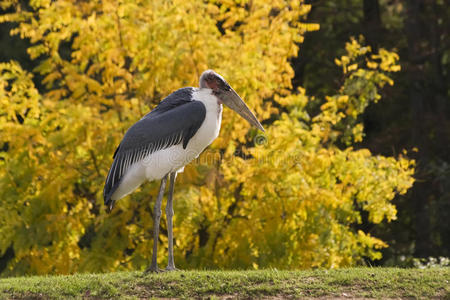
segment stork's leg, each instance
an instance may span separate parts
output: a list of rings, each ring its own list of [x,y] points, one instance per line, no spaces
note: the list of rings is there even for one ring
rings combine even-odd
[[[162,178],[159,191],[154,208],[154,215],[153,238],[153,249],[151,266],[144,272],[160,272],[160,269],[158,268],[157,261],[157,250],[159,234],[159,229],[161,213],[161,205],[165,189],[167,179],[167,175],[166,175]]]
[[[172,218],[174,214],[173,207],[173,198],[174,186],[177,173],[173,172],[174,173],[170,173],[170,182],[168,199],[166,207],[166,212],[168,231],[168,265],[166,269],[168,271],[176,270],[175,263],[174,265],[173,246],[173,223]]]

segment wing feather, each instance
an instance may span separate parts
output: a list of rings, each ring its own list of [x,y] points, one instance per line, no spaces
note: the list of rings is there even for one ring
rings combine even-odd
[[[206,111],[204,104],[199,101],[188,100],[183,102],[177,99],[179,105],[163,111],[161,109],[156,113],[150,113],[133,125],[126,133],[122,141],[116,150],[114,156],[114,160],[110,169],[106,180],[103,194],[106,205],[112,207],[113,203],[111,197],[119,185],[124,176],[134,163],[140,161],[149,155],[157,151],[182,143],[184,149],[186,148],[189,141],[198,130],[205,119]],[[164,103],[169,97],[162,101]]]

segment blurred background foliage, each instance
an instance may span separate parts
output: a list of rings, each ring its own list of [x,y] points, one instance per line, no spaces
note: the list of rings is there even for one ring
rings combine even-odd
[[[333,58],[343,53],[342,42],[350,36],[364,35],[368,44],[375,50],[383,47],[396,51],[402,70],[391,75],[396,85],[383,88],[382,97],[389,100],[376,105],[369,105],[362,116],[365,138],[356,148],[369,148],[373,153],[387,156],[396,155],[404,149],[408,150],[408,156],[416,161],[414,185],[405,196],[395,197],[393,202],[398,210],[398,221],[375,226],[363,220],[363,230],[370,232],[388,242],[389,246],[383,250],[383,259],[377,263],[384,265],[414,266],[413,258],[450,257],[450,147],[450,108],[449,104],[450,88],[450,6],[447,0],[370,0],[356,1],[350,0],[328,1],[312,0],[312,10],[308,15],[308,22],[320,22],[321,30],[306,35],[298,58],[294,59],[292,64],[295,71],[293,86],[301,85],[311,94],[323,97],[341,85],[338,70],[333,67]],[[310,109],[317,109],[312,101]]]
[[[220,137],[178,177],[175,199],[175,257],[179,268],[285,268],[340,267],[368,262],[403,263],[402,257],[448,256],[448,226],[438,221],[448,213],[448,122],[448,79],[447,7],[443,1],[391,1],[252,1],[56,1],[1,1],[0,102],[0,266],[1,275],[92,272],[145,268],[151,255],[152,206],[159,183],[146,184],[119,203],[110,215],[102,204],[102,187],[114,150],[127,128],[172,91],[183,86],[196,86],[201,72],[210,67],[224,76],[262,120],[268,133],[261,135],[225,108]],[[167,234],[162,221],[160,263],[166,259]]]

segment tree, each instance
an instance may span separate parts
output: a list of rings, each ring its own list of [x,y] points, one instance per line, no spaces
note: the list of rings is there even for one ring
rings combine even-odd
[[[355,144],[355,148],[369,148],[373,153],[387,156],[396,155],[404,149],[409,149],[410,157],[415,159],[417,163],[414,176],[417,180],[411,190],[406,194],[395,198],[393,203],[398,207],[398,220],[387,225],[374,226],[363,217],[363,229],[373,233],[389,243],[390,247],[383,250],[383,261],[375,263],[403,265],[412,263],[411,257],[450,256],[450,227],[443,221],[449,218],[449,152],[447,148],[449,141],[449,118],[450,112],[447,99],[450,91],[449,68],[449,7],[445,1],[432,0],[420,1],[387,1],[369,0],[361,1],[351,0],[349,1],[333,1],[310,1],[312,8],[307,20],[321,22],[321,30],[307,35],[298,57],[293,60],[295,75],[294,86],[299,85],[306,88],[309,93],[316,95],[325,95],[340,85],[339,75],[330,66],[333,57],[342,55],[342,50],[339,44],[345,42],[351,36],[365,35],[370,45],[396,50],[400,57],[401,70],[393,75],[395,86],[385,88],[381,93],[383,98],[392,99],[379,105],[369,105],[365,113],[361,116],[365,129],[365,138],[361,143]],[[323,40],[327,42],[327,47],[323,47]]]
[[[0,255],[9,255],[3,275],[19,274],[70,273],[81,271],[103,271],[144,267],[151,254],[151,205],[158,183],[147,184],[128,198],[120,201],[111,215],[106,214],[102,202],[101,191],[112,155],[125,130],[165,96],[177,88],[196,84],[203,69],[212,68],[224,75],[268,127],[267,145],[257,146],[251,141],[262,139],[241,120],[225,111],[220,138],[193,164],[186,168],[178,183],[175,198],[175,253],[182,267],[255,267],[274,266],[294,268],[316,266],[334,267],[355,264],[363,257],[379,258],[378,248],[386,246],[383,242],[354,227],[360,220],[360,210],[368,212],[372,223],[395,219],[395,207],[389,204],[396,192],[404,193],[412,183],[412,162],[405,158],[389,158],[371,155],[367,150],[356,151],[348,146],[362,138],[362,127],[357,118],[369,103],[379,99],[378,89],[391,80],[386,73],[398,70],[396,54],[381,49],[378,55],[370,56],[370,48],[361,46],[355,39],[346,46],[348,54],[337,61],[345,73],[345,82],[336,94],[328,98],[316,116],[309,118],[305,103],[317,101],[300,90],[293,91],[291,83],[294,73],[288,60],[297,53],[305,32],[317,29],[318,25],[302,22],[311,7],[297,1],[253,1],[249,3],[165,1],[82,2],[62,0],[31,2],[29,8],[16,1],[1,1],[2,7],[14,10],[0,17],[0,22],[15,22],[19,25],[11,32],[31,40],[30,57],[42,60],[33,72],[42,76],[43,90],[37,91],[31,75],[14,62],[1,64],[0,107],[1,151],[0,188]],[[323,251],[313,255],[312,247],[320,247]],[[275,164],[278,157],[287,162],[281,166]],[[299,164],[288,155],[298,156]]]

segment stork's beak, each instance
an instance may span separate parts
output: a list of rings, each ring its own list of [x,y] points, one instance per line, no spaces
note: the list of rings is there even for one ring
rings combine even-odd
[[[222,93],[220,96],[221,101],[227,106],[236,112],[242,117],[248,121],[251,125],[259,129],[264,132],[266,132],[262,126],[255,116],[245,103],[235,91],[230,87],[230,90],[226,91],[222,91]]]

